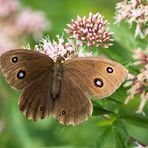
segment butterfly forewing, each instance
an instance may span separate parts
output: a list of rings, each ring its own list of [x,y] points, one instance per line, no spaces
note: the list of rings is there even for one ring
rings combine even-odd
[[[93,58],[76,58],[72,60],[67,61],[65,64],[65,73],[69,73],[75,82],[76,83],[86,92],[89,94],[96,96],[98,98],[103,98],[108,96],[112,94],[125,80],[127,76],[127,72],[128,73],[126,68],[120,64],[102,57],[95,57]]]
[[[54,63],[52,59],[45,55],[40,53],[34,52],[30,50],[22,49],[18,49],[16,50],[12,50],[5,53],[1,55],[0,60],[0,68],[6,78],[6,79],[10,85],[14,88],[19,90],[24,88],[25,87],[41,74],[48,70],[52,67]]]

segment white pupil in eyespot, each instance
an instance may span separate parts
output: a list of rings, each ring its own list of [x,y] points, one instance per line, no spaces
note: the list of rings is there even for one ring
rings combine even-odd
[[[97,77],[94,81],[95,86],[98,87],[103,87],[103,80],[102,80],[98,78]]]
[[[103,83],[99,80],[97,80],[96,83],[96,85],[101,86],[102,84]]]
[[[13,57],[12,60],[13,63],[16,63],[18,61],[18,57]]]
[[[107,67],[107,72],[109,73],[113,73],[113,69],[111,67]]]
[[[25,77],[26,73],[24,70],[22,70],[18,72],[17,75],[18,80],[19,79],[23,79]]]
[[[23,77],[24,75],[21,71],[19,74],[19,77]]]

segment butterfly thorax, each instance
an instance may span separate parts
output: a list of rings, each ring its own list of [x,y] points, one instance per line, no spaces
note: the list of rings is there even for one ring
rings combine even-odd
[[[62,62],[58,61],[56,62],[55,62],[54,66],[53,70],[54,68],[52,83],[51,92],[53,100],[54,99],[58,97],[60,93],[62,80],[63,66]]]

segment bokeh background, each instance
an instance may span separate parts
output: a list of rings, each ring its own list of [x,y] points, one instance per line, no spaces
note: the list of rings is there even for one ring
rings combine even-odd
[[[25,118],[19,110],[17,104],[20,93],[13,90],[5,81],[2,75],[0,73],[0,147],[16,147],[30,148],[45,147],[54,147],[73,148],[77,147],[84,148],[95,147],[98,138],[100,134],[104,127],[98,127],[97,124],[99,122],[100,118],[97,116],[90,117],[87,121],[78,126],[63,126],[59,124],[56,120],[51,117],[45,120],[35,122],[27,120]],[[62,35],[63,29],[66,28],[66,24],[71,22],[71,18],[76,18],[77,15],[84,16],[84,15],[88,16],[89,12],[93,12],[94,13],[98,12],[102,14],[110,23],[110,30],[115,33],[114,36],[115,40],[114,44],[111,48],[107,49],[99,48],[99,54],[104,54],[110,58],[115,60],[123,64],[129,61],[131,57],[131,51],[136,48],[140,47],[145,48],[146,44],[146,40],[136,39],[133,38],[134,34],[133,28],[129,28],[129,27],[126,23],[122,23],[120,26],[114,25],[115,5],[119,0],[76,0],[72,1],[68,0],[43,0],[45,1],[37,0],[20,0],[21,5],[20,9],[24,9],[28,7],[35,11],[43,11],[48,20],[49,24],[49,28],[47,28],[43,35],[49,35],[51,39],[56,39],[56,35],[58,34]],[[136,126],[131,124],[125,123],[126,127],[128,131],[131,136],[148,145],[148,129]],[[41,36],[37,39],[32,36],[30,33],[17,48],[25,47],[29,42],[32,48],[39,40]],[[131,112],[137,109],[140,99],[137,97],[127,105],[123,108],[128,112]],[[117,100],[124,101],[126,96],[124,88],[115,93],[114,96]],[[106,137],[106,147],[110,148],[114,148],[114,142],[115,138],[111,134],[110,137]],[[144,110],[146,115],[148,115],[148,106],[147,104]],[[29,21],[34,21],[34,19]]]

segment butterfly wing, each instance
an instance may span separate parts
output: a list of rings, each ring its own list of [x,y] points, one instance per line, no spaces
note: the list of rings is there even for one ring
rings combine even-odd
[[[92,58],[77,58],[70,60],[65,63],[65,73],[69,73],[69,74],[75,83],[77,83],[81,89],[85,92],[98,98],[103,98],[108,96],[112,94],[125,80],[128,72],[126,68],[120,64],[111,60],[101,57],[94,57]]]
[[[92,113],[92,106],[91,102],[88,98],[87,92],[84,92],[82,88],[75,82],[70,73],[64,73],[62,81],[61,90],[60,96],[54,100],[54,104],[53,115],[60,123],[67,125],[76,125],[86,120]]]
[[[52,71],[47,71],[35,80],[35,81],[25,88],[20,98],[19,103],[19,107],[21,112],[25,115],[27,119],[31,119],[35,121],[39,119],[42,119],[48,117],[49,113],[52,112],[53,108],[53,100],[51,96],[51,85],[53,73]]]
[[[0,60],[0,68],[6,78],[6,79],[14,89],[20,90],[24,88],[36,78],[41,74],[48,70],[52,67],[54,63],[52,59],[41,53],[34,52],[30,50],[22,49],[18,49],[16,50],[12,50],[5,53],[1,55]]]

